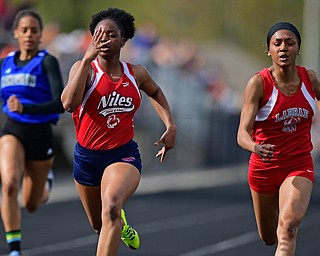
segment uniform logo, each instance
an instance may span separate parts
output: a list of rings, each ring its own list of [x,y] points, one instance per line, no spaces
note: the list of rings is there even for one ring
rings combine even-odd
[[[276,119],[275,122],[277,122],[284,121],[284,125],[282,129],[283,132],[295,132],[297,129],[297,124],[301,122],[303,118],[307,119],[309,115],[309,111],[307,109],[301,108],[291,108],[284,110],[281,114],[279,113],[275,115]]]
[[[5,70],[4,73],[7,74],[11,73],[11,70],[13,69],[9,68]]]
[[[10,86],[14,86],[18,85],[21,86],[36,87],[37,77],[36,75],[20,73],[18,74],[12,74],[1,77],[1,87],[4,88]]]
[[[124,82],[122,83],[123,87],[125,87],[129,86],[129,82]]]
[[[120,119],[116,117],[117,112],[118,113],[122,113],[131,112],[135,107],[133,104],[133,100],[131,97],[127,97],[123,96],[115,91],[114,91],[108,96],[102,96],[97,107],[97,111],[98,110],[100,115],[107,117],[107,127],[109,128],[113,128],[119,124],[120,123]]]
[[[120,124],[120,119],[116,117],[117,116],[113,114],[113,115],[108,116],[107,123],[107,127],[110,128],[114,128],[119,122]]]
[[[127,162],[134,162],[136,160],[135,157],[126,157],[121,159],[124,161]]]
[[[105,117],[110,114],[128,112],[132,111],[134,109],[133,100],[131,97],[127,97],[123,96],[115,91],[113,91],[108,97],[104,96],[102,96],[96,110],[100,110],[99,114],[103,115]]]
[[[288,120],[285,120],[284,123],[284,128],[283,126],[282,131],[287,132],[293,132],[297,130],[297,124],[301,122],[301,118],[300,117],[294,118],[296,117],[292,117]]]

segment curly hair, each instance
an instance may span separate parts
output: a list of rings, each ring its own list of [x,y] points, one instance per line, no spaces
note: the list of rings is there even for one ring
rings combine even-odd
[[[130,39],[134,37],[136,30],[135,23],[134,25],[135,18],[129,13],[121,9],[115,8],[108,8],[107,10],[103,10],[91,16],[91,20],[89,24],[89,30],[92,36],[94,33],[94,31],[98,23],[104,20],[108,19],[112,20],[116,23],[120,30],[123,38],[128,39]]]
[[[14,19],[12,28],[13,30],[17,29],[20,19],[24,17],[30,16],[34,18],[39,22],[39,26],[41,31],[43,30],[43,24],[42,20],[40,16],[36,11],[29,9],[24,9],[26,10],[22,10],[17,13]]]

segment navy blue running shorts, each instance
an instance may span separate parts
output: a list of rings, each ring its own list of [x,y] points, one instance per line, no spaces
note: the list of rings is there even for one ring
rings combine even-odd
[[[11,118],[7,117],[1,132],[1,136],[6,135],[12,135],[16,137],[22,144],[25,150],[26,158],[28,160],[36,160],[34,161],[43,160],[48,160],[54,156],[54,144],[53,133],[52,128],[50,123],[39,124],[35,124],[25,123],[19,122]]]
[[[129,142],[117,148],[109,150],[94,150],[88,149],[83,147],[77,142],[74,148],[73,173],[74,178],[79,184],[87,186],[100,186],[100,185],[104,170],[110,165],[117,162],[123,162],[131,164],[137,168],[140,173],[142,168],[141,159],[138,147],[138,145],[135,141],[131,140]]]

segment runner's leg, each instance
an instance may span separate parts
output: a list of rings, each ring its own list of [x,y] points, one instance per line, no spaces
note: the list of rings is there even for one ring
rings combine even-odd
[[[278,223],[278,212],[279,214],[278,205],[278,194],[264,194],[258,193],[251,189],[251,193],[252,197],[255,216],[258,229],[259,235],[262,241],[267,245],[274,245],[277,241],[276,231]]]
[[[102,211],[102,227],[99,239],[97,251],[97,255],[116,255],[120,242],[122,226],[121,215],[121,210],[128,199],[136,190],[140,181],[140,173],[133,165],[125,163],[116,163],[107,167],[102,178],[101,187]]]
[[[32,160],[27,160],[26,165],[26,170],[23,178],[22,189],[22,203],[25,208],[30,212],[34,212],[36,210],[41,206],[48,201],[49,197],[49,187],[45,185],[47,185],[47,180],[48,174],[53,164],[54,158],[49,158],[51,159],[38,161]]]
[[[297,234],[299,225],[306,213],[310,200],[312,190],[313,186],[313,182],[307,178],[298,176],[294,176],[286,179],[283,183],[280,189],[279,204],[280,208],[279,217],[279,223],[277,231],[278,241],[278,246],[275,255],[288,256],[293,256],[295,252]]]
[[[21,235],[21,212],[18,200],[18,194],[19,192],[21,179],[25,168],[25,154],[24,149],[20,141],[15,137],[11,135],[4,135],[0,140],[0,165],[2,188],[1,211],[1,215],[6,235],[6,239],[9,245],[10,250],[20,251]]]

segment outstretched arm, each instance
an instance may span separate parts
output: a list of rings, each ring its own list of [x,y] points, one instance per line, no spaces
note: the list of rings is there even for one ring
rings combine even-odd
[[[166,126],[166,130],[155,144],[158,145],[162,144],[164,145],[159,151],[155,157],[160,157],[161,162],[163,162],[166,155],[167,151],[173,148],[175,144],[176,132],[176,127],[169,105],[165,96],[163,92],[159,86],[155,82],[152,78],[150,74],[145,67],[139,65],[137,66],[132,66],[139,85],[139,88],[146,93],[149,97],[152,105],[159,116],[165,125]]]

